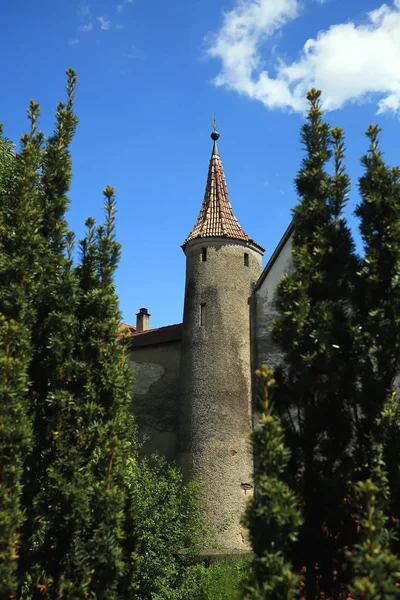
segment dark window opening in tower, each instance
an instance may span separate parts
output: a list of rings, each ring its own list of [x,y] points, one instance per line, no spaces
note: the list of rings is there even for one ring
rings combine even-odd
[[[207,250],[206,248],[202,248],[202,253],[201,257],[202,262],[205,262],[207,259]]]
[[[245,266],[249,266],[249,255],[248,253],[244,253],[244,264]]]
[[[200,326],[203,327],[205,326],[205,322],[206,304],[204,303],[203,302],[200,306]]]

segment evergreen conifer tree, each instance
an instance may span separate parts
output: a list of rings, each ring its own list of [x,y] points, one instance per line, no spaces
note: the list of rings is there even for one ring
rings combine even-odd
[[[400,558],[391,552],[391,544],[393,536],[388,517],[388,510],[390,506],[390,489],[384,456],[384,445],[374,440],[374,433],[371,433],[368,454],[365,458],[369,466],[370,479],[358,482],[355,487],[356,499],[358,506],[358,520],[361,539],[348,554],[354,576],[350,589],[354,600],[392,600],[400,598]],[[399,410],[393,396],[385,404],[381,415],[377,420],[377,430],[381,437],[381,432],[390,431],[394,420],[398,423]]]
[[[79,538],[79,528],[84,519],[85,497],[89,492],[80,469],[82,464],[79,460],[79,429],[76,419],[76,408],[80,403],[74,394],[78,371],[76,348],[79,330],[76,315],[78,296],[78,290],[71,257],[68,253],[71,237],[66,224],[65,215],[68,205],[67,195],[71,179],[71,164],[69,148],[77,123],[73,110],[74,91],[77,79],[73,70],[68,69],[67,104],[59,102],[54,133],[41,148],[38,193],[40,216],[36,224],[42,241],[37,287],[31,301],[35,309],[35,320],[31,333],[32,352],[29,369],[30,388],[29,401],[33,424],[33,449],[27,464],[23,498],[27,516],[23,534],[23,551],[20,562],[21,574],[25,574],[25,592],[28,597],[59,598],[75,585],[74,593],[79,593],[80,587],[89,577],[84,560],[73,574],[74,565],[73,554]]]
[[[79,341],[79,359],[85,367],[82,372],[80,400],[81,409],[81,453],[85,454],[89,470],[91,492],[89,504],[90,516],[85,535],[86,552],[90,558],[91,572],[89,590],[99,598],[118,598],[120,583],[129,571],[135,546],[127,542],[128,533],[125,529],[128,506],[126,475],[130,462],[130,457],[136,455],[137,449],[136,432],[130,408],[132,400],[132,377],[127,363],[125,349],[118,334],[118,324],[120,317],[113,279],[120,255],[120,246],[115,238],[115,219],[116,209],[113,188],[107,186],[104,191],[106,218],[105,226],[96,227],[93,219],[87,219],[87,235],[81,243],[81,262],[77,269],[79,287],[82,293],[77,314],[80,332]]]
[[[14,155],[9,141],[0,139],[0,185],[2,208],[0,215],[0,418],[0,454],[5,456],[0,472],[0,596],[30,600],[98,598],[121,600],[130,594],[151,599],[163,594],[178,600],[187,562],[175,556],[184,542],[193,540],[198,517],[194,492],[184,486],[179,472],[164,465],[153,468],[139,460],[137,435],[130,407],[132,399],[132,378],[118,324],[120,317],[113,278],[121,250],[115,238],[115,204],[113,188],[105,188],[106,223],[99,227],[89,218],[78,265],[73,262],[74,237],[65,220],[71,176],[70,145],[77,123],[73,108],[76,79],[73,69],[68,69],[67,102],[58,105],[54,134],[46,142],[36,126],[40,107],[32,101],[29,113],[31,132],[22,139],[21,151]]]
[[[345,502],[352,465],[349,449],[353,439],[354,420],[357,416],[355,409],[355,377],[357,362],[350,312],[352,287],[357,265],[351,234],[342,216],[350,182],[343,168],[344,147],[342,130],[332,129],[322,119],[319,91],[313,89],[307,95],[310,105],[307,122],[302,128],[302,139],[306,154],[295,182],[300,200],[294,210],[293,269],[281,279],[277,292],[277,304],[280,314],[274,329],[274,336],[284,354],[282,369],[277,370],[276,406],[282,415],[292,456],[290,467],[302,505],[304,521],[295,552],[296,568],[305,571],[305,598],[314,600],[321,592],[335,599],[340,597],[343,578],[340,572],[345,546],[351,545],[355,529]],[[327,169],[333,154],[335,172],[330,176]]]
[[[354,550],[350,555],[353,571],[356,575],[350,586],[353,600],[394,600],[400,598],[400,562],[397,556],[390,552],[390,537],[387,528],[387,521],[381,499],[382,489],[370,479],[367,480],[359,482],[356,486],[357,497],[363,508],[359,512],[358,516],[360,524],[362,536],[360,543],[355,545]]]
[[[299,577],[293,571],[288,557],[290,548],[297,539],[299,527],[302,521],[298,500],[285,481],[285,473],[289,460],[290,453],[284,444],[284,434],[279,418],[275,413],[273,405],[273,387],[275,383],[272,370],[264,365],[257,373],[260,380],[260,415],[258,428],[254,429],[251,436],[255,458],[255,469],[254,476],[255,494],[249,503],[245,519],[245,523],[249,530],[251,543],[255,556],[252,565],[252,572],[244,591],[244,598],[251,600],[291,600],[298,596],[299,586]]]
[[[400,169],[386,166],[379,148],[379,127],[372,125],[368,128],[369,150],[362,160],[365,171],[359,182],[361,201],[357,207],[356,214],[360,220],[360,229],[364,245],[364,255],[356,282],[356,307],[355,318],[358,334],[359,354],[361,358],[359,377],[360,395],[359,399],[360,411],[358,434],[359,464],[363,465],[363,456],[368,450],[372,433],[376,441],[384,444],[384,454],[388,475],[390,494],[389,511],[399,532],[400,473],[398,455],[400,440],[400,419],[390,419],[383,429],[381,420],[376,418],[381,415],[387,399],[396,392],[396,379],[400,372]],[[363,479],[372,476],[367,472],[363,472]],[[398,406],[398,401],[393,400],[393,407]]]
[[[15,155],[10,141],[0,136],[0,318],[1,322],[0,337],[0,492],[0,598],[13,598],[18,588],[17,565],[21,553],[20,534],[25,515],[21,498],[23,487],[23,468],[26,457],[31,448],[31,420],[29,414],[28,385],[28,370],[31,352],[30,335],[35,314],[31,301],[39,271],[38,257],[40,253],[41,241],[37,231],[37,224],[40,213],[38,205],[38,169],[42,137],[37,131],[38,106],[32,101],[28,113],[31,125],[29,134],[23,136],[19,153]]]
[[[3,135],[3,127],[0,123],[0,198],[3,198],[5,193],[8,191],[13,179],[13,175],[16,164],[16,157],[14,149],[14,145],[11,140],[10,140]]]

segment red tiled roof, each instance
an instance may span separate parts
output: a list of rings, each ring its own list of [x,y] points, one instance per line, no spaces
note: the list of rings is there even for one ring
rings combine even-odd
[[[125,323],[123,322],[119,322],[118,326],[119,330],[121,333],[125,333],[125,332],[129,335],[134,335],[136,332],[136,327],[133,326]]]
[[[210,161],[207,181],[204,199],[196,222],[192,230],[182,245],[183,250],[189,241],[199,238],[208,237],[223,237],[253,243],[259,247],[245,232],[241,227],[234,214],[229,199],[228,191],[223,166],[219,154],[216,142],[215,140]]]
[[[182,340],[181,339],[182,333],[182,323],[159,328],[151,329],[140,332],[135,331],[131,336],[127,346],[130,348],[134,348]]]

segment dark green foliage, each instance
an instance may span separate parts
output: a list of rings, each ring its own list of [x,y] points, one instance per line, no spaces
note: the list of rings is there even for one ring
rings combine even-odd
[[[283,364],[275,371],[274,403],[282,419],[291,456],[288,468],[290,479],[301,500],[304,522],[291,556],[296,570],[304,575],[302,593],[307,600],[347,598],[348,583],[354,577],[352,587],[355,598],[399,598],[399,539],[400,473],[398,455],[400,443],[400,411],[395,387],[400,368],[400,169],[386,167],[378,146],[379,128],[371,125],[367,133],[371,145],[362,160],[366,172],[360,180],[361,201],[356,210],[364,243],[364,256],[360,259],[355,256],[352,238],[342,216],[349,185],[343,166],[344,153],[343,134],[338,128],[332,130],[323,122],[319,102],[320,92],[312,89],[308,95],[310,110],[301,135],[307,153],[296,180],[300,202],[294,210],[293,262],[291,271],[283,277],[277,291],[277,306],[281,314],[274,327],[274,336],[284,355]],[[359,515],[362,540],[357,544],[357,523],[354,512]],[[271,507],[279,496],[278,489],[265,505]],[[353,549],[350,566],[345,559],[347,549]],[[360,479],[364,481],[358,484],[356,498],[351,483]],[[265,535],[260,537],[260,549],[267,548]],[[256,458],[262,465],[262,449],[256,449]],[[332,158],[334,163],[333,176],[327,170]],[[264,573],[260,581],[271,581]]]
[[[26,348],[26,337],[21,327],[11,320],[7,320],[1,315],[0,320],[0,502],[0,597],[5,599],[12,597],[17,587],[16,569],[19,550],[19,532],[24,516],[20,500],[22,489],[22,478],[24,458],[30,447],[30,421],[27,417],[27,403],[26,399],[28,382],[27,373]]]
[[[350,589],[355,600],[392,600],[400,598],[400,562],[399,557],[391,553],[390,546],[391,536],[389,531],[387,514],[390,490],[386,472],[382,445],[373,442],[371,449],[370,470],[374,479],[362,480],[355,486],[356,498],[360,507],[358,511],[358,517],[361,539],[355,546],[349,557],[355,576]]]
[[[298,536],[298,530],[302,520],[296,497],[284,480],[291,452],[284,446],[284,434],[279,417],[275,413],[273,407],[273,391],[275,383],[272,370],[264,366],[257,373],[261,381],[260,398],[260,415],[258,427],[252,432],[252,441],[255,457],[255,468],[254,481],[256,493],[249,503],[245,521],[249,529],[251,543],[255,556],[252,565],[252,574],[245,587],[244,598],[256,600],[266,599],[271,600],[291,600],[297,596],[299,585],[299,577],[293,572],[288,556],[289,551]]]
[[[322,119],[319,91],[311,90],[308,95],[310,106],[307,122],[302,128],[302,139],[306,154],[296,180],[300,200],[294,210],[293,269],[283,277],[277,291],[277,306],[281,315],[275,324],[274,336],[284,354],[283,367],[277,371],[276,407],[283,419],[292,456],[290,471],[302,504],[304,521],[294,555],[296,568],[305,570],[305,594],[307,599],[314,599],[320,592],[336,598],[340,593],[340,582],[335,575],[343,559],[344,546],[351,544],[354,528],[344,500],[348,492],[348,481],[351,476],[352,466],[349,451],[354,435],[354,424],[357,414],[354,406],[357,358],[350,312],[352,290],[357,264],[351,235],[342,215],[350,183],[343,166],[344,148],[342,131],[337,128],[333,130]],[[328,165],[333,157],[334,175],[328,175]]]
[[[0,123],[0,198],[2,198],[9,188],[12,182],[15,168],[15,157],[14,144],[7,138],[3,136],[2,126]]]
[[[88,232],[81,244],[81,263],[76,270],[81,296],[77,314],[80,332],[79,337],[78,356],[84,368],[81,372],[80,389],[81,434],[80,441],[80,453],[87,463],[90,481],[90,496],[88,503],[90,526],[86,525],[85,550],[90,559],[91,572],[89,590],[99,598],[117,598],[119,585],[129,566],[129,556],[125,556],[126,538],[129,534],[125,529],[125,511],[127,503],[126,474],[131,458],[136,453],[136,433],[130,409],[132,398],[132,378],[126,359],[125,350],[118,337],[118,322],[120,317],[113,279],[120,255],[120,247],[115,238],[115,208],[114,190],[107,186],[104,191],[106,219],[105,225],[96,228],[92,218],[87,221]],[[136,548],[132,545],[129,554]]]
[[[37,224],[43,243],[40,259],[41,272],[32,302],[36,310],[36,318],[32,331],[32,354],[29,371],[30,383],[30,406],[33,419],[34,445],[27,464],[24,501],[28,513],[22,539],[25,549],[21,562],[21,572],[28,572],[32,583],[32,596],[58,598],[76,583],[76,592],[80,590],[80,572],[84,581],[89,579],[85,563],[74,573],[74,551],[81,543],[79,539],[81,523],[85,521],[86,496],[88,492],[87,474],[81,470],[82,458],[79,454],[79,429],[76,422],[77,400],[74,389],[79,371],[76,352],[79,329],[76,314],[79,298],[79,292],[71,258],[67,253],[70,236],[65,219],[68,202],[67,194],[71,179],[71,165],[69,146],[76,127],[76,118],[73,113],[73,100],[76,78],[74,71],[68,70],[67,103],[58,106],[54,133],[43,146],[40,158],[40,184],[38,188],[38,202],[40,217]]]
[[[133,383],[118,326],[120,315],[113,281],[121,250],[115,238],[115,201],[113,188],[104,189],[106,222],[97,228],[92,218],[87,220],[87,235],[81,243],[80,264],[73,265],[74,236],[65,223],[71,175],[70,144],[78,122],[72,108],[77,77],[72,69],[68,69],[67,102],[58,104],[54,134],[46,141],[37,129],[38,105],[32,101],[29,113],[31,132],[22,139],[21,151],[14,156],[7,140],[0,139],[0,184],[2,208],[0,215],[0,453],[2,457],[0,473],[0,596],[30,599],[126,599],[128,591],[142,598],[180,598],[174,593],[183,582],[186,562],[174,556],[183,543],[192,544],[198,513],[192,489],[184,486],[177,471],[164,465],[153,468],[138,461],[136,429],[130,409]]]
[[[127,546],[136,547],[131,569],[126,579],[122,597],[140,600],[190,600],[185,594],[189,592],[191,554],[200,549],[203,536],[199,506],[196,500],[196,485],[192,484],[184,486],[181,472],[161,458],[155,456],[150,459],[132,459],[126,474],[129,507],[127,529],[128,533]],[[184,548],[187,552],[181,553]]]
[[[234,557],[223,560],[220,558],[208,566],[202,564],[198,564],[186,569],[185,576],[181,591],[180,600],[239,600],[241,597],[241,591],[245,581],[248,579],[250,568],[250,559],[246,557],[232,558]]]
[[[370,390],[365,399],[365,410],[370,420],[375,420],[380,413],[388,395],[393,391],[393,383],[400,366],[400,190],[400,168],[390,168],[384,163],[378,140],[380,129],[372,124],[366,133],[370,143],[368,153],[361,159],[366,171],[359,181],[359,186],[362,199],[355,211],[360,220],[360,229],[364,244],[364,255],[358,279],[357,309],[368,361],[363,372],[364,391]],[[370,428],[371,424],[367,419],[365,427]]]
[[[369,150],[362,160],[365,171],[359,182],[361,201],[355,211],[360,220],[360,229],[364,244],[364,255],[356,283],[356,322],[358,329],[359,355],[362,359],[360,373],[360,391],[359,446],[362,456],[370,442],[370,433],[373,432],[377,440],[384,443],[384,457],[386,462],[390,487],[390,514],[398,521],[400,517],[399,503],[400,499],[400,474],[398,456],[400,440],[399,420],[394,418],[386,429],[377,428],[377,416],[381,414],[387,399],[395,390],[395,379],[400,370],[400,169],[390,168],[384,163],[378,140],[379,127],[372,125],[368,128]],[[363,479],[371,475],[363,472]],[[381,437],[385,430],[385,439]]]
[[[37,169],[39,162],[41,137],[36,130],[38,107],[32,102],[28,114],[31,124],[30,133],[23,137],[19,154],[14,156],[11,143],[0,136],[0,314],[1,324],[0,347],[0,502],[0,597],[5,598],[11,597],[17,588],[18,579],[16,575],[17,562],[20,552],[19,536],[24,517],[24,510],[21,504],[23,466],[25,457],[31,447],[31,420],[29,416],[28,383],[27,373],[31,351],[30,334],[35,315],[35,311],[30,301],[36,288],[36,281],[40,268],[37,257],[40,253],[41,241],[37,231],[37,220],[39,213],[37,202]]]

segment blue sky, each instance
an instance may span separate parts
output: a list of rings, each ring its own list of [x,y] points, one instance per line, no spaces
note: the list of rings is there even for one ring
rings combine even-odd
[[[50,134],[57,101],[63,97],[66,67],[73,66],[79,75],[76,106],[80,124],[72,149],[74,167],[69,220],[79,239],[83,233],[83,223],[88,214],[102,220],[102,190],[106,184],[115,186],[119,205],[118,236],[124,250],[116,281],[124,319],[133,324],[138,307],[149,307],[154,327],[182,321],[185,261],[180,245],[195,222],[202,201],[211,146],[210,120],[215,111],[221,136],[219,145],[234,211],[245,231],[265,247],[267,260],[288,224],[296,197],[292,182],[302,157],[298,131],[303,121],[305,91],[313,85],[323,90],[328,121],[345,129],[348,171],[353,181],[348,207],[349,222],[356,228],[352,213],[357,202],[357,179],[361,173],[360,158],[366,148],[364,132],[371,121],[382,126],[382,146],[391,165],[400,163],[400,0],[385,4],[378,0],[219,0],[95,0],[81,3],[74,0],[18,0],[0,3],[2,34],[0,41],[2,92],[0,99],[0,121],[5,123],[5,133],[16,142],[27,126],[25,111],[31,97],[42,105],[41,127]]]

